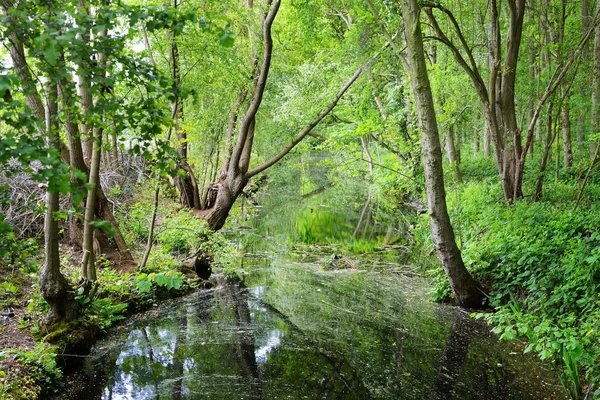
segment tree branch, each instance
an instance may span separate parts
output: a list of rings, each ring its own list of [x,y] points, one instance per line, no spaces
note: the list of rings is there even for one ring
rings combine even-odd
[[[278,154],[263,164],[249,171],[245,174],[246,178],[250,178],[275,164],[283,158],[287,154],[311,132],[335,107],[339,101],[356,80],[360,77],[370,64],[380,56],[381,52],[378,52],[365,64],[360,67],[338,93],[334,99],[327,108],[322,111],[309,125],[305,127],[299,135],[287,146]],[[385,49],[391,44],[388,42],[384,47]]]
[[[259,75],[255,85],[251,101],[241,122],[237,142],[232,154],[230,161],[230,167],[239,168],[240,158],[246,142],[246,138],[261,104],[266,85],[270,67],[273,48],[272,30],[272,26],[280,6],[281,0],[275,0],[272,5],[266,17],[263,25],[264,35],[263,39],[264,43],[263,61]]]

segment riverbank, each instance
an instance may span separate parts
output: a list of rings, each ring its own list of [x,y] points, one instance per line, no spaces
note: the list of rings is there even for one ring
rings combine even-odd
[[[368,266],[354,259],[354,265],[335,270],[324,264],[329,253],[311,253],[312,259],[302,260],[302,254],[256,251],[261,257],[245,256],[241,279],[221,279],[217,288],[168,301],[114,330],[109,337],[99,342],[81,370],[69,382],[70,390],[60,395],[59,399],[107,399],[118,395],[132,399],[179,396],[183,398],[343,398],[398,399],[446,398],[499,399],[503,398],[534,399],[565,399],[558,377],[530,355],[524,355],[518,344],[499,341],[486,325],[455,308],[430,302],[426,293],[432,288],[427,280],[372,260]]]
[[[117,323],[133,315],[157,306],[160,301],[184,295],[204,284],[190,268],[182,265],[176,269],[151,264],[143,271],[132,268],[113,268],[106,263],[98,270],[97,293],[91,298],[79,292],[77,299],[80,309],[80,316],[72,322],[60,322],[51,326],[45,326],[42,322],[47,306],[41,297],[35,278],[36,271],[27,272],[24,268],[16,269],[5,275],[7,279],[2,287],[10,287],[13,297],[2,299],[6,313],[0,322],[0,342],[2,346],[0,353],[0,398],[10,400],[45,398],[64,386],[63,370],[78,366],[82,356],[88,354],[93,344]],[[78,268],[74,265],[62,267],[66,278],[74,281],[78,275]]]

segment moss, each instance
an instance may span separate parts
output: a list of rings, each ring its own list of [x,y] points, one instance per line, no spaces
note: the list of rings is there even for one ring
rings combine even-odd
[[[59,352],[74,354],[88,354],[98,335],[99,331],[98,327],[93,325],[83,325],[77,321],[68,322],[62,321],[48,327],[47,333],[44,338],[45,341],[56,346]]]

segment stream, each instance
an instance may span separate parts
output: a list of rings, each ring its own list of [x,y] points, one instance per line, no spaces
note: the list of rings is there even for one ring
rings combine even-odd
[[[428,302],[430,283],[402,268],[387,267],[378,258],[366,267],[325,271],[322,262],[328,255],[313,247],[291,253],[285,247],[271,247],[270,251],[249,249],[241,261],[244,273],[241,279],[217,278],[217,288],[197,291],[186,297],[166,302],[114,329],[108,337],[97,343],[81,370],[69,377],[68,389],[58,399],[325,399],[519,399],[565,399],[556,375],[544,367],[534,356],[522,354],[522,346],[516,343],[500,342],[484,322],[470,318],[467,311]]]

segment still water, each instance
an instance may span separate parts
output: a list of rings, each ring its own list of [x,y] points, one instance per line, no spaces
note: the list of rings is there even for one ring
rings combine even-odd
[[[72,378],[69,390],[61,399],[371,399],[487,399],[565,399],[555,375],[542,367],[534,357],[523,356],[520,345],[498,341],[483,322],[470,319],[467,311],[429,303],[427,292],[430,288],[426,281],[402,270],[374,265],[366,268],[325,271],[322,267],[323,258],[310,251],[303,257],[276,251],[250,255],[243,260],[243,279],[218,279],[216,288],[198,291],[184,298],[169,302],[119,328],[108,338],[97,344],[82,371]]]

